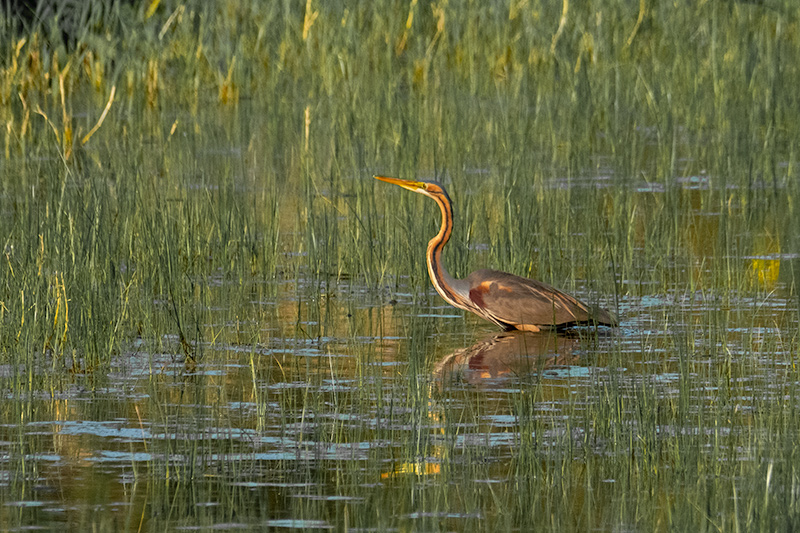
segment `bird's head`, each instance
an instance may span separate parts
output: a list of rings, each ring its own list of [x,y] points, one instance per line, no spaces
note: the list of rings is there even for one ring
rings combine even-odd
[[[400,186],[406,189],[434,198],[442,195],[450,201],[446,191],[442,185],[433,181],[421,181],[407,180],[391,177],[375,176],[375,179]]]

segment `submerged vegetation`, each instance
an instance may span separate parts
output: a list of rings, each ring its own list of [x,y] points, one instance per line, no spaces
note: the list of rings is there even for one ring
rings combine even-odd
[[[370,2],[118,1],[88,2],[82,15],[56,10],[46,19],[25,22],[0,13],[0,221],[0,389],[0,528],[15,529],[38,523],[117,528],[209,527],[223,522],[254,527],[452,529],[792,530],[800,523],[798,317],[799,234],[797,153],[800,142],[800,13],[792,0],[665,2],[614,0],[567,2],[374,1]],[[454,276],[487,266],[542,280],[613,308],[622,319],[618,332],[541,339],[494,339],[490,327],[443,306],[430,287],[422,255],[439,219],[424,200],[375,187],[375,173],[444,181],[457,205],[454,238],[444,257]],[[509,363],[497,346],[536,347],[536,355]]]

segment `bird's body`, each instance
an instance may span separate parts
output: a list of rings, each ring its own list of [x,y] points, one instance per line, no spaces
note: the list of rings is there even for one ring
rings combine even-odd
[[[441,252],[451,235],[453,224],[452,204],[446,191],[439,183],[427,181],[413,181],[377,176],[379,180],[398,185],[434,199],[440,207],[442,214],[442,223],[439,232],[428,244],[426,258],[431,281],[438,293],[451,305],[474,313],[508,330],[514,329],[532,331],[553,327],[560,328],[582,323],[594,323],[613,326],[618,323],[612,314],[602,308],[593,308],[571,296],[545,283],[496,270],[482,269],[474,272],[464,279],[456,279],[450,276],[441,261]]]

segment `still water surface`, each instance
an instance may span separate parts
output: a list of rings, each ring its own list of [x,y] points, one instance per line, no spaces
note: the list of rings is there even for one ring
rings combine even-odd
[[[177,528],[261,526],[309,529],[340,528],[341,513],[331,513],[329,505],[368,506],[378,492],[391,499],[399,477],[442,477],[444,461],[451,469],[473,471],[466,463],[478,458],[482,463],[480,484],[510,484],[515,449],[535,439],[539,455],[562,454],[565,441],[603,453],[610,451],[606,443],[587,434],[592,428],[571,421],[593,402],[601,400],[606,384],[618,386],[624,409],[636,409],[641,386],[650,389],[657,400],[679,395],[683,367],[675,342],[688,342],[698,378],[693,380],[692,394],[713,403],[717,397],[715,373],[703,371],[725,356],[731,365],[744,365],[735,409],[744,412],[757,407],[757,395],[786,395],[790,355],[775,351],[774,338],[790,304],[775,293],[763,300],[737,302],[754,317],[752,324],[731,324],[722,342],[700,338],[678,341],[685,327],[675,323],[664,329],[662,316],[682,307],[689,317],[700,317],[709,303],[697,298],[675,303],[671,298],[622,301],[623,317],[619,330],[579,330],[569,335],[501,333],[471,320],[469,327],[432,332],[422,341],[403,335],[398,323],[415,320],[433,323],[462,322],[465,318],[437,305],[410,316],[404,304],[386,305],[384,327],[401,333],[317,338],[276,337],[271,344],[254,346],[207,343],[202,360],[189,368],[175,353],[147,353],[135,345],[115,359],[112,372],[87,385],[65,385],[60,391],[31,390],[30,409],[20,412],[21,424],[5,424],[0,450],[3,484],[16,487],[19,498],[3,502],[4,514],[17,516],[19,526],[98,523],[133,528],[155,522]],[[487,519],[482,513],[454,506],[446,513],[437,504],[427,513],[425,501],[397,509],[410,523],[427,518],[454,524]],[[535,411],[520,414],[518,397],[536,391]],[[539,435],[526,435],[520,416],[540,417]],[[7,393],[6,405],[22,402],[21,394]],[[769,342],[770,357],[751,357]],[[688,428],[664,426],[658,432],[684,432]],[[624,367],[609,366],[609,362],[627,361]],[[408,444],[417,446],[409,462]],[[252,503],[243,514],[241,502]],[[32,450],[19,443],[37,443]]]

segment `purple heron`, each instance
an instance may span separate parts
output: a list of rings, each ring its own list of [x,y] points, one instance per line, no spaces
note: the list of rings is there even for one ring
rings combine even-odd
[[[450,276],[442,263],[441,254],[452,233],[453,223],[452,203],[444,187],[437,182],[405,180],[391,177],[375,176],[378,180],[397,185],[433,199],[439,206],[442,216],[441,227],[437,235],[429,241],[426,255],[429,274],[435,289],[450,305],[472,312],[506,330],[538,331],[543,328],[563,328],[584,323],[617,326],[617,321],[611,313],[601,308],[593,308],[573,297],[545,283],[496,270],[483,269],[472,272],[466,279],[456,279]]]

